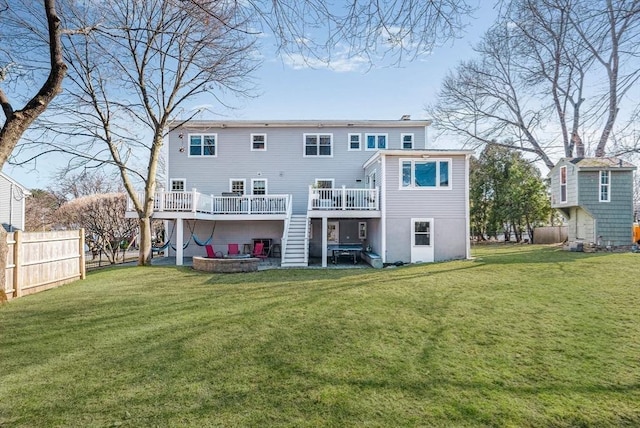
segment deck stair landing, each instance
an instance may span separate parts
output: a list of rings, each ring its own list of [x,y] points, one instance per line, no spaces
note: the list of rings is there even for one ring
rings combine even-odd
[[[287,234],[287,243],[282,258],[281,267],[308,267],[308,238],[307,234],[308,226],[308,219],[307,215],[292,215],[291,217]]]

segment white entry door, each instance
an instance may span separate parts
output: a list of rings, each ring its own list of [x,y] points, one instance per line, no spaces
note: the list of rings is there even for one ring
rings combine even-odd
[[[411,218],[411,263],[428,262],[434,262],[434,222],[432,218]]]
[[[330,244],[338,244],[339,242],[339,222],[335,222],[331,221],[332,222],[327,222],[327,243]]]

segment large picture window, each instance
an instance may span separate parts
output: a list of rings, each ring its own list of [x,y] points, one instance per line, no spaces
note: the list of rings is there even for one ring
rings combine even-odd
[[[387,134],[366,134],[365,138],[366,144],[366,150],[370,150],[387,149]]]
[[[610,202],[610,171],[600,171],[599,177],[599,202]]]
[[[304,134],[304,157],[331,157],[332,155],[333,138],[332,134]]]
[[[195,157],[198,156],[210,156],[214,157],[217,156],[216,148],[217,136],[216,134],[190,134],[189,137],[189,156]]]
[[[401,160],[401,188],[408,189],[431,188],[451,188],[450,177],[450,160]]]
[[[561,166],[559,172],[560,170],[560,202],[562,203],[567,202],[567,167],[565,166]]]

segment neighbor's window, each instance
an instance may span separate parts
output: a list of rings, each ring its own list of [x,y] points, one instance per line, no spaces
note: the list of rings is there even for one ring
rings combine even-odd
[[[366,134],[366,150],[370,150],[385,149],[387,148],[387,134]]]
[[[567,202],[567,168],[566,166],[562,166],[561,168],[560,166],[560,202]]]
[[[304,157],[332,157],[332,134],[304,134]]]
[[[414,134],[402,134],[401,138],[402,140],[402,149],[413,149],[413,142]]]
[[[252,194],[255,195],[266,195],[267,193],[267,181],[264,179],[252,179]]]
[[[170,184],[170,188],[172,192],[175,191],[185,191],[186,185],[186,180],[184,179],[171,179]]]
[[[251,150],[254,151],[266,151],[267,149],[267,138],[266,134],[251,134],[251,145],[252,143]]]
[[[414,246],[431,246],[431,230],[429,221],[414,221]]]
[[[349,142],[348,150],[352,151],[355,150],[360,150],[361,148],[361,144],[360,140],[361,138],[361,134],[348,134]]]
[[[217,134],[212,134],[204,135],[206,134],[195,135],[191,134],[193,135],[189,135],[189,156],[209,156],[216,157],[216,146]]]
[[[410,160],[401,160],[402,181],[401,188],[450,188],[450,160],[430,160],[426,161]]]
[[[600,176],[599,183],[600,183],[599,190],[599,202],[610,202],[610,171],[600,171],[599,178]]]
[[[230,192],[236,193],[242,195],[246,194],[245,193],[245,180],[243,179],[231,179],[230,182]]]

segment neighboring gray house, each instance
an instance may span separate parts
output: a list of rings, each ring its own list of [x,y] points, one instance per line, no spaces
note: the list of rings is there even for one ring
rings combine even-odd
[[[155,219],[165,219],[179,265],[183,256],[204,255],[204,248],[192,244],[194,236],[200,245],[211,237],[216,251],[226,252],[228,243],[238,243],[246,252],[258,239],[280,254],[282,266],[307,266],[310,257],[320,258],[324,267],[336,246],[360,246],[379,256],[378,262],[424,262],[469,258],[468,168],[471,151],[430,149],[426,147],[428,121],[396,120],[372,121],[306,121],[192,121],[169,132],[167,146],[167,181],[165,189],[157,189]]]
[[[27,189],[5,174],[0,171],[0,223],[7,231],[11,232],[15,230],[24,230],[25,220],[25,210],[26,198],[31,194]]]
[[[552,207],[558,209],[567,221],[568,240],[570,244],[581,243],[613,248],[630,246],[632,242],[633,210],[633,173],[637,167],[619,158],[610,158],[568,158],[560,160],[550,172],[551,185]]]

